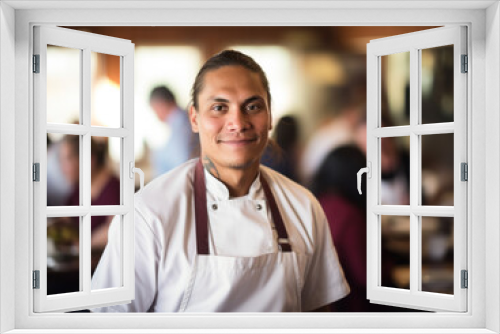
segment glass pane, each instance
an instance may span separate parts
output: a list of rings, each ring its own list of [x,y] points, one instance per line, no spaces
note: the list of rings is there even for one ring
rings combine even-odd
[[[65,135],[48,133],[47,138],[47,206],[76,206],[80,205],[80,191],[79,187],[80,179],[80,171],[79,167],[80,153],[80,136],[74,135]]]
[[[422,110],[422,124],[444,122],[451,122],[455,119],[453,115],[454,103],[454,45],[448,45],[439,47],[421,50],[421,54]]]
[[[382,89],[381,108],[381,127],[394,126],[409,125],[410,101],[410,52],[402,52],[381,57],[381,85]]]
[[[81,80],[81,50],[49,45],[47,45],[47,122],[56,123],[74,123],[78,124],[80,122]]]
[[[80,291],[79,270],[79,245],[80,225],[81,217],[60,217],[56,218],[47,218],[47,295],[66,293]]]
[[[422,205],[441,205],[454,206],[454,134],[437,134],[435,135],[426,135],[421,137],[422,145]]]
[[[409,191],[410,187],[409,178],[409,158],[410,138],[406,136],[404,137],[393,137],[381,138],[381,164],[380,168],[381,172],[381,199],[380,203],[383,205],[409,205]]]
[[[119,287],[123,286],[121,277],[122,269],[122,241],[122,216],[116,215],[118,216],[92,216],[91,219],[92,228],[91,237],[91,271],[93,276],[98,264],[107,268],[112,268],[113,272],[118,274],[107,280],[106,286],[99,286],[99,289]],[[100,262],[104,252],[112,252],[104,258],[102,264]],[[106,248],[108,241],[109,239],[109,246]],[[93,285],[93,290],[95,290]]]
[[[381,266],[382,270],[381,285],[385,287],[391,287],[405,289],[409,289],[410,281],[410,218],[407,216],[381,216],[382,260]]]
[[[91,121],[92,125],[118,128],[121,127],[121,104],[120,81],[120,57],[117,56],[93,52],[91,54],[91,78],[92,82],[91,87]]]
[[[120,168],[121,146],[121,138],[113,137],[105,137],[91,136],[91,205],[120,205]]]
[[[453,294],[453,274],[453,261],[454,259],[453,254],[454,246],[453,233],[454,223],[453,218],[445,217],[421,217],[422,235],[422,291]]]

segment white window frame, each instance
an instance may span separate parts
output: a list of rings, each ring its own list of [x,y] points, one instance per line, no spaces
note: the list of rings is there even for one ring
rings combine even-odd
[[[500,137],[498,133],[500,100],[498,92],[500,88],[500,12],[497,1],[429,2],[408,1],[400,2],[371,1],[368,9],[362,8],[368,3],[347,1],[317,2],[298,1],[288,5],[285,1],[224,3],[224,10],[216,2],[203,2],[204,8],[191,9],[201,3],[177,2],[154,3],[164,9],[137,10],[137,8],[151,6],[150,2],[133,2],[130,9],[113,8],[117,3],[107,2],[81,1],[74,5],[84,9],[58,9],[53,6],[72,6],[68,3],[7,1],[0,4],[0,68],[2,72],[0,79],[0,179],[2,183],[0,190],[0,244],[0,290],[2,297],[0,304],[0,328],[3,332],[15,329],[15,333],[37,333],[35,329],[58,328],[67,333],[69,328],[90,328],[93,333],[105,332],[99,329],[136,328],[141,324],[168,332],[179,332],[176,328],[195,328],[191,332],[202,332],[203,328],[223,329],[227,332],[235,332],[230,328],[268,328],[260,332],[282,332],[281,328],[296,328],[295,332],[304,332],[306,328],[316,332],[343,332],[341,328],[351,328],[350,333],[388,332],[391,327],[397,333],[431,333],[443,332],[490,333],[500,331],[500,288],[498,284],[500,276],[499,246],[500,194]],[[227,315],[129,314],[93,315],[91,322],[86,314],[61,314],[40,315],[32,313],[31,267],[30,253],[33,240],[31,236],[32,212],[29,197],[32,187],[31,180],[32,106],[29,102],[32,95],[30,73],[32,36],[30,32],[34,24],[81,25],[347,25],[424,25],[428,26],[462,24],[469,26],[470,58],[468,131],[471,135],[468,144],[470,154],[468,219],[471,223],[468,233],[471,237],[468,246],[469,287],[468,292],[469,307],[467,313],[405,314],[311,314],[295,315],[279,314]]]
[[[66,311],[79,310],[103,305],[128,303],[134,298],[135,289],[134,260],[134,183],[133,177],[134,149],[134,44],[127,40],[56,27],[42,25],[34,27],[34,53],[39,56],[39,73],[33,73],[34,97],[34,143],[33,150],[35,163],[39,163],[39,181],[33,184],[33,197],[34,209],[33,224],[34,236],[33,268],[39,272],[39,288],[34,290],[34,312]],[[80,51],[80,78],[78,83],[80,94],[80,124],[47,123],[47,48],[48,44]],[[79,292],[47,295],[47,221],[48,217],[80,217],[79,236]],[[55,133],[80,136],[79,182],[80,186],[80,206],[47,206],[47,144],[46,137],[48,133]],[[91,52],[96,52],[120,57],[120,128],[113,128],[91,125]],[[121,248],[121,265],[117,266],[121,271],[121,286],[108,289],[91,290],[91,215],[120,216],[113,224],[120,224],[118,228]],[[91,206],[91,163],[91,136],[99,136],[120,139],[120,205]]]
[[[367,247],[368,251],[367,272],[367,297],[372,302],[390,305],[410,306],[417,309],[465,312],[467,308],[467,290],[461,287],[461,270],[467,270],[466,230],[467,226],[467,182],[461,181],[461,163],[467,163],[467,137],[466,126],[467,104],[467,73],[462,73],[461,56],[467,54],[466,27],[457,25],[432,29],[390,37],[372,40],[367,47],[367,162],[371,169],[371,178],[367,178]],[[421,123],[422,116],[421,91],[421,50],[442,46],[453,45],[454,103],[453,122],[426,124]],[[453,294],[448,294],[420,291],[422,281],[422,250],[421,217],[451,217],[453,221]],[[444,134],[453,134],[454,206],[423,206],[421,200],[422,179],[421,170],[422,165],[421,156],[422,146],[421,135]],[[382,57],[403,52],[409,52],[410,96],[409,125],[383,127],[381,123],[381,85]],[[409,259],[410,285],[408,290],[382,286],[382,257],[381,218],[384,215],[408,216],[409,220]],[[385,137],[403,137],[410,138],[410,170],[409,205],[382,205],[381,200],[381,139]]]

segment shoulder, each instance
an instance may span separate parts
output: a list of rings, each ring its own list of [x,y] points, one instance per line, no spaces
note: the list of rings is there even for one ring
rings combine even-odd
[[[316,254],[318,251],[323,253],[322,247],[323,241],[326,235],[330,238],[330,232],[328,232],[328,223],[323,210],[317,199],[309,190],[286,177],[268,168],[263,168],[264,176],[268,182],[273,192],[284,223],[295,251],[299,253],[310,254]]]
[[[319,214],[324,214],[319,203],[315,196],[307,189],[301,185],[281,174],[265,166],[260,166],[264,176],[269,183],[270,187],[278,198],[282,205],[286,203],[295,207],[309,212],[315,216]]]
[[[160,218],[175,209],[175,211],[179,210],[179,205],[183,205],[186,200],[191,197],[193,186],[194,169],[198,160],[197,158],[188,161],[154,179],[145,186],[141,192],[135,194],[135,206],[136,210],[143,214],[150,215]]]

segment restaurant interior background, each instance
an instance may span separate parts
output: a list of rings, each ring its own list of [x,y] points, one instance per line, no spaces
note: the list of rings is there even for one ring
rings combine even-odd
[[[151,152],[168,140],[171,130],[165,122],[160,121],[149,105],[149,94],[157,85],[166,85],[172,90],[180,107],[187,110],[190,100],[190,90],[199,68],[212,55],[224,49],[237,49],[253,57],[267,74],[270,83],[274,129],[271,135],[283,148],[282,154],[288,167],[294,167],[291,177],[311,190],[320,200],[328,217],[339,256],[352,290],[350,300],[332,306],[335,311],[401,311],[405,309],[375,307],[366,302],[366,198],[356,195],[356,171],[365,164],[353,158],[365,153],[366,123],[366,46],[370,40],[432,28],[428,27],[249,27],[66,27],[88,32],[131,40],[135,45],[134,99],[135,103],[135,164],[145,172],[146,183],[152,179]],[[79,122],[79,74],[80,54],[78,50],[50,46],[47,55],[47,121],[58,123]],[[79,291],[79,273],[78,220],[49,218],[47,225],[48,247],[48,294],[54,294]],[[423,122],[453,122],[453,47],[428,49],[421,55],[423,77],[422,90]],[[453,226],[443,218],[423,218],[422,288],[426,291],[453,294]],[[79,140],[78,136],[61,137],[57,134],[48,134],[48,205],[79,205]],[[427,205],[453,205],[453,134],[444,134],[422,144],[422,195]],[[91,104],[93,125],[120,126],[120,59],[116,56],[92,53]],[[382,125],[389,126],[409,124],[409,52],[382,57]],[[384,241],[382,285],[402,289],[409,289],[409,217],[386,216],[381,222],[381,234]],[[381,204],[408,204],[409,182],[409,138],[384,138],[381,142],[382,185]],[[92,163],[107,169],[114,177],[119,179],[120,139],[94,137],[92,143]],[[92,229],[92,271],[96,267],[107,239],[107,228],[112,217],[93,217],[92,224],[103,228]],[[350,215],[329,216],[329,212],[343,203]],[[105,192],[104,181],[91,186],[93,196]],[[358,226],[349,233],[343,230],[343,225]],[[276,130],[284,115],[288,123]],[[114,204],[111,199],[105,199],[102,204]]]

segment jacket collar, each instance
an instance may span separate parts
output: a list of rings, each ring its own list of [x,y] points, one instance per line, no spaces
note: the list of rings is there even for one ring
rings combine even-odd
[[[216,200],[224,200],[237,199],[235,198],[230,198],[229,191],[226,185],[214,176],[204,168],[204,172],[205,176],[207,193],[211,195]],[[262,188],[260,180],[260,173],[261,173],[260,169],[258,174],[250,187],[248,194],[244,196],[237,198],[244,199],[242,198],[253,200],[262,199]]]

